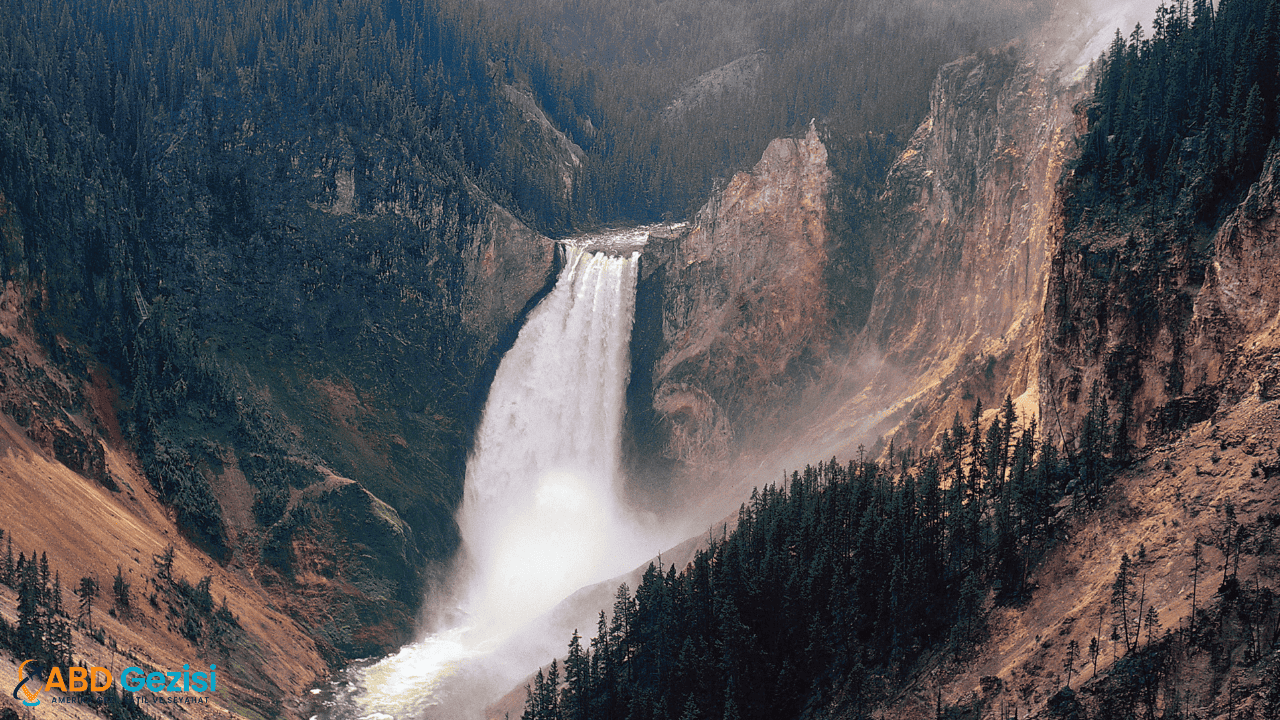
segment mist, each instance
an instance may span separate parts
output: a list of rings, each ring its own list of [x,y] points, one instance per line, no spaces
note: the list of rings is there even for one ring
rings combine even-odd
[[[1117,31],[1126,39],[1139,23],[1148,31],[1161,0],[1128,0],[1121,2],[1109,2],[1094,0],[1062,0],[1056,4],[1048,21],[1030,36],[1030,44],[1043,65],[1057,70],[1060,78],[1067,80],[1080,80],[1089,65],[1107,50]]]

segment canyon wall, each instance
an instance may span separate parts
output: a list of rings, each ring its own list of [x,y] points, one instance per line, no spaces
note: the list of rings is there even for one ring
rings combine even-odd
[[[683,234],[650,240],[638,306],[649,305],[662,322],[637,317],[637,378],[652,377],[650,442],[673,461],[677,470],[706,476],[708,468],[725,468],[744,455],[807,458],[854,455],[857,446],[896,433],[899,441],[928,443],[957,410],[967,415],[978,398],[991,409],[1010,393],[1026,415],[1038,412],[1041,319],[1057,221],[1056,185],[1078,129],[1071,107],[1085,95],[1082,86],[1052,80],[1020,46],[1014,45],[953,62],[941,70],[931,95],[931,112],[890,169],[880,200],[883,213],[858,237],[848,237],[827,165],[826,148],[813,128],[803,138],[774,141],[751,173],[739,173],[710,200]],[[837,277],[832,267],[854,265]]]
[[[652,407],[657,413],[660,437],[656,451],[679,463],[696,465],[725,460],[733,446],[735,429],[775,420],[783,405],[793,400],[830,351],[833,315],[826,301],[825,268],[833,241],[827,226],[830,174],[825,147],[812,127],[803,138],[773,140],[751,173],[737,173],[696,216],[688,228],[672,238],[653,237],[645,251],[638,303],[636,356],[653,362],[636,373],[652,376]],[[646,327],[658,337],[644,336]]]
[[[1123,418],[1127,434],[1139,445],[1165,440],[1231,406],[1250,393],[1270,399],[1276,380],[1274,325],[1277,304],[1273,269],[1277,255],[1277,154],[1273,152],[1255,184],[1215,229],[1190,220],[1184,213],[1142,214],[1104,226],[1085,223],[1061,235],[1059,252],[1054,260],[1046,306],[1042,373],[1058,405],[1046,410],[1061,414],[1064,426],[1076,427],[1088,408],[1095,386],[1101,399],[1114,407],[1128,407]]]
[[[1077,131],[1071,108],[1085,93],[1081,87],[1056,83],[1017,45],[952,62],[940,71],[932,96],[930,113],[890,172],[884,200],[888,215],[885,234],[873,250],[879,279],[870,317],[860,340],[882,355],[887,370],[902,378],[901,390],[881,399],[904,398],[888,419],[904,418],[908,441],[921,430],[926,441],[960,409],[966,416],[976,399],[993,409],[1007,393],[1019,399],[1023,412],[1036,412],[1038,334],[1057,211],[1055,187]]]
[[[158,132],[172,152],[159,155],[146,180],[155,214],[120,236],[110,222],[124,201],[89,181],[64,215],[68,230],[47,238],[49,224],[0,195],[0,266],[5,283],[0,327],[0,408],[42,459],[67,467],[88,492],[105,494],[105,526],[134,523],[141,511],[168,513],[167,538],[137,540],[144,550],[167,540],[221,583],[236,584],[231,604],[270,605],[282,629],[246,628],[270,652],[300,657],[296,676],[267,672],[263,687],[241,701],[268,709],[348,659],[384,653],[413,638],[424,596],[459,544],[453,512],[461,496],[465,459],[498,357],[510,345],[527,310],[555,278],[555,244],[503,208],[446,159],[418,155],[404,144],[287,112],[265,125],[248,120],[255,109],[228,102],[211,109],[188,107]],[[539,124],[531,121],[523,139],[550,162],[570,166],[579,161]],[[29,550],[60,542],[57,532],[5,516],[0,525]],[[65,476],[27,472],[21,462],[5,461],[19,495],[42,495]],[[90,555],[55,553],[64,575],[89,573]],[[137,593],[152,579],[146,565],[133,580]],[[180,651],[185,645],[178,639],[147,641]]]

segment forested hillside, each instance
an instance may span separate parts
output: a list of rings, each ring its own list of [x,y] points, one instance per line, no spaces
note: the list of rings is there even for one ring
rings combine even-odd
[[[1089,129],[1070,184],[1069,222],[1075,223],[1104,222],[1137,208],[1176,216],[1214,226],[1257,178],[1277,130],[1277,104],[1280,96],[1280,8],[1275,1],[1229,0],[1215,6],[1206,0],[1182,1],[1160,7],[1148,36],[1139,25],[1126,39],[1118,32],[1108,52],[1100,60],[1093,104],[1089,107]]]
[[[339,612],[368,612],[318,630],[335,655],[369,653],[407,637],[430,564],[447,560],[457,543],[451,515],[461,491],[461,467],[496,346],[522,308],[548,281],[553,249],[517,218],[548,228],[570,226],[581,153],[572,137],[590,145],[589,134],[573,112],[546,110],[569,138],[543,126],[546,87],[582,94],[582,78],[561,73],[548,52],[468,4],[352,2],[165,3],[24,2],[0,17],[0,212],[6,220],[0,272],[12,286],[21,323],[71,378],[101,377],[118,397],[119,430],[187,535],[223,562],[265,564],[260,580],[294,588],[297,538],[321,532],[356,582],[317,590]],[[53,406],[37,401],[40,383],[9,387],[23,425],[65,426],[64,413],[115,428],[117,419],[87,410],[79,392],[60,392]],[[378,529],[353,550],[332,542],[366,521]],[[362,490],[330,491],[329,473],[356,480]],[[101,455],[98,442],[73,429],[74,441]],[[32,374],[15,355],[15,372]]]
[[[602,611],[596,635],[585,650],[574,636],[562,672],[556,663],[530,687],[525,720],[578,720],[582,718],[780,718],[820,713],[832,705],[863,718],[911,680],[923,660],[964,656],[985,637],[986,597],[993,592],[999,604],[1019,603],[1028,592],[1027,575],[1058,536],[1055,505],[1066,491],[1095,500],[1107,485],[1109,463],[1125,454],[1100,403],[1089,419],[1087,445],[1064,456],[1038,435],[1035,422],[1021,421],[1009,399],[985,428],[979,401],[968,424],[956,415],[937,452],[923,454],[889,448],[882,463],[863,457],[844,466],[834,459],[792,474],[784,485],[761,488],[739,512],[733,532],[716,538],[686,569],[650,567],[634,594],[622,585],[610,617]]]

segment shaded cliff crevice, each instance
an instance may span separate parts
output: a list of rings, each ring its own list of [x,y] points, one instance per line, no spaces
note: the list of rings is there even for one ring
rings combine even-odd
[[[637,284],[630,344],[630,367],[625,399],[626,407],[623,430],[623,461],[627,469],[628,489],[632,501],[642,506],[661,507],[668,496],[676,461],[663,451],[672,429],[655,406],[655,370],[663,348],[662,340],[663,310],[668,289],[666,266],[653,260],[672,251],[662,246],[677,242],[677,236],[651,233],[642,260]]]

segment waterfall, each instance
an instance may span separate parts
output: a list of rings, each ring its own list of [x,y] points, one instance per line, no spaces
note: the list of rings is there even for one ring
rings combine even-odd
[[[621,438],[640,247],[649,236],[643,228],[565,242],[562,246],[564,263],[554,288],[531,313],[497,370],[467,465],[464,496],[457,518],[463,541],[463,559],[456,580],[459,608],[449,614],[456,624],[403,649],[398,653],[352,671],[344,684],[335,685],[327,716],[371,718],[477,718],[486,704],[511,689],[539,665],[563,650],[568,637],[540,637],[531,629],[539,617],[581,587],[627,572],[653,555],[657,547],[643,537],[618,498],[621,487]]]
[[[555,288],[533,312],[497,371],[466,473],[465,496],[457,518],[474,576],[462,605],[483,635],[499,636],[538,616],[575,589],[596,580],[619,551],[614,542],[625,518],[617,504],[625,389],[629,373],[629,346],[639,253],[624,258],[566,245],[564,267]]]

